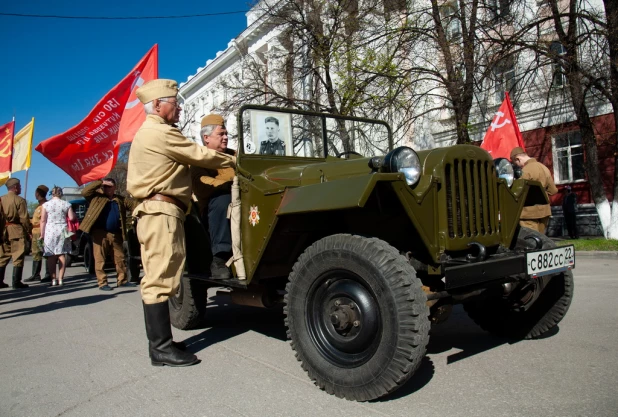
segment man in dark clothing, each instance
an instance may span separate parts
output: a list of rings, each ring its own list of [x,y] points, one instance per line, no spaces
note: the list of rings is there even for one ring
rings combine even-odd
[[[107,282],[107,277],[104,269],[105,261],[111,248],[113,252],[117,275],[117,287],[132,287],[136,285],[127,281],[126,266],[123,248],[123,242],[125,238],[126,226],[126,210],[132,211],[138,203],[134,200],[115,194],[117,184],[113,178],[105,178],[104,180],[94,181],[83,189],[81,194],[90,202],[86,215],[80,225],[80,230],[90,234],[92,240],[95,268],[99,289],[103,291],[111,291],[112,289]]]
[[[563,190],[564,191],[564,195],[562,204],[563,212],[568,232],[571,239],[578,239],[579,237],[576,224],[577,200],[576,192],[573,192],[570,186],[566,186]]]

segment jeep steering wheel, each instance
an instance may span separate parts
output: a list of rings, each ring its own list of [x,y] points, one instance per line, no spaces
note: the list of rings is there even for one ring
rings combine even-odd
[[[355,151],[345,151],[343,152],[338,154],[337,158],[341,158],[345,156],[352,155],[357,155],[361,157],[365,157],[363,155]],[[348,158],[347,158],[345,159],[350,159]]]

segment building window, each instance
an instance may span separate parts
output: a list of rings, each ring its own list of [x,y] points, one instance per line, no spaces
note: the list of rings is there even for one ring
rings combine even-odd
[[[579,131],[573,131],[557,135],[553,139],[554,177],[557,183],[580,181],[585,180],[585,174],[583,150],[581,139],[581,135]]]
[[[495,102],[500,103],[504,100],[505,92],[509,92],[512,97],[515,93],[516,89],[515,66],[514,59],[512,58],[505,59],[498,63],[494,70],[494,78]]]
[[[510,16],[510,12],[511,0],[488,0],[487,5],[489,9],[494,20],[504,19]]]
[[[461,23],[459,18],[458,11],[457,3],[455,1],[443,4],[440,9],[442,25],[446,33],[448,40],[451,41],[461,38]]]
[[[567,85],[567,80],[563,65],[560,64],[561,57],[566,54],[566,49],[561,43],[557,41],[553,41],[550,46],[550,55],[553,61],[553,69],[552,88],[562,88]]]

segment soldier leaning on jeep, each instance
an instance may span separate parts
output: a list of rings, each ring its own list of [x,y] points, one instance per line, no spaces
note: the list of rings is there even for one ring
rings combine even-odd
[[[108,251],[113,249],[115,263],[117,274],[117,286],[135,286],[127,281],[126,272],[126,265],[123,248],[123,242],[126,238],[126,211],[132,211],[137,205],[137,201],[131,198],[126,198],[115,193],[116,187],[115,180],[108,178],[103,180],[94,181],[82,190],[82,195],[89,203],[89,207],[79,229],[91,235],[93,246],[93,253],[95,261],[95,268],[99,289],[106,291],[110,291],[104,266]]]

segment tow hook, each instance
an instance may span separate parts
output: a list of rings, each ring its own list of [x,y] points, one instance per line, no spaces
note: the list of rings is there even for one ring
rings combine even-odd
[[[467,254],[467,260],[471,262],[479,262],[484,261],[487,257],[487,252],[485,246],[477,242],[472,242],[467,245],[469,247],[474,247],[478,248],[478,254],[475,256],[471,254]]]
[[[535,244],[535,247],[531,249],[536,250],[542,249],[543,245],[543,243],[539,237],[537,236],[528,236],[523,239],[525,240],[533,240]]]

